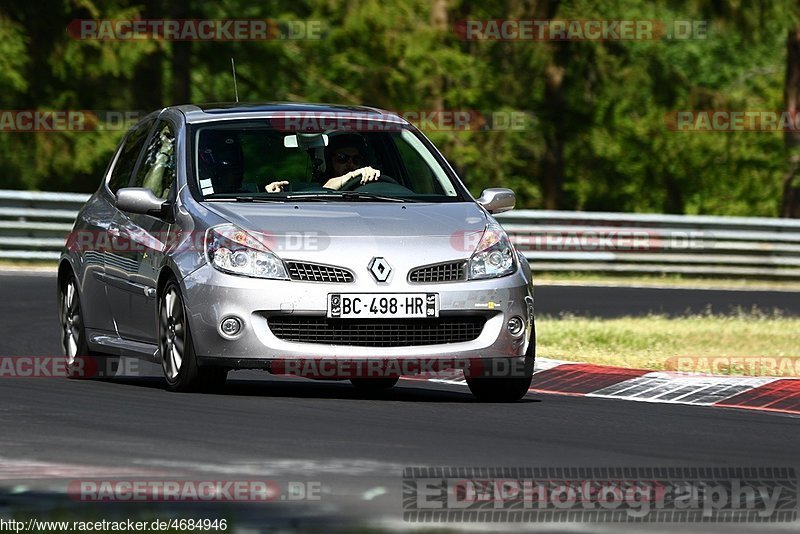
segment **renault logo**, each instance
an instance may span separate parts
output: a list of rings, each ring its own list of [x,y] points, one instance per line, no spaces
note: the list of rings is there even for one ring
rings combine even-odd
[[[391,268],[386,260],[382,257],[376,257],[372,259],[372,260],[368,268],[372,274],[375,279],[379,282],[385,282],[388,278],[391,272]]]

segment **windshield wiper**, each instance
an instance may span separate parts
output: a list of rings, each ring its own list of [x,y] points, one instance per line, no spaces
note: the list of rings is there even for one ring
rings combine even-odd
[[[294,194],[282,195],[278,198],[285,201],[324,201],[329,200],[330,196],[326,194]]]
[[[350,191],[341,192],[341,197],[348,199],[357,199],[376,200],[394,202],[417,202],[416,200],[405,198],[385,196],[366,192]]]
[[[346,191],[344,192],[320,193],[316,193],[289,195],[282,197],[288,200],[317,200],[321,201],[330,200],[368,200],[405,203],[403,202],[418,202],[417,200],[379,195],[368,193],[352,191]]]
[[[281,200],[277,198],[276,199],[243,195],[214,195],[204,197],[203,201],[225,201],[248,202],[262,202],[271,203],[280,202]]]

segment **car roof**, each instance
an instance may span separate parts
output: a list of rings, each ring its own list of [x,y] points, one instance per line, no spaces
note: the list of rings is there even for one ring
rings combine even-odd
[[[393,112],[371,107],[316,103],[266,102],[225,102],[221,103],[194,104],[175,106],[171,108],[182,112],[185,117],[187,123],[199,123],[224,119],[266,118],[283,115],[319,114],[322,116],[334,114],[342,116],[352,116],[367,120],[377,120],[406,123],[406,121]]]

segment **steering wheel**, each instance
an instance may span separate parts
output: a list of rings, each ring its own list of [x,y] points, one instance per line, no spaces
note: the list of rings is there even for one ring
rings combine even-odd
[[[361,183],[361,176],[357,175],[352,178],[343,184],[339,191],[353,191],[359,188],[367,185],[376,183],[382,181],[388,183],[394,184],[402,187],[397,180],[385,174],[381,173],[377,181],[371,181],[364,184]]]

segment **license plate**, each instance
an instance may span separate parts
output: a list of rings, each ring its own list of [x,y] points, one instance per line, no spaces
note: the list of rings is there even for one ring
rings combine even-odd
[[[430,318],[439,317],[439,303],[438,294],[434,293],[370,293],[366,294],[328,294],[327,318]]]

